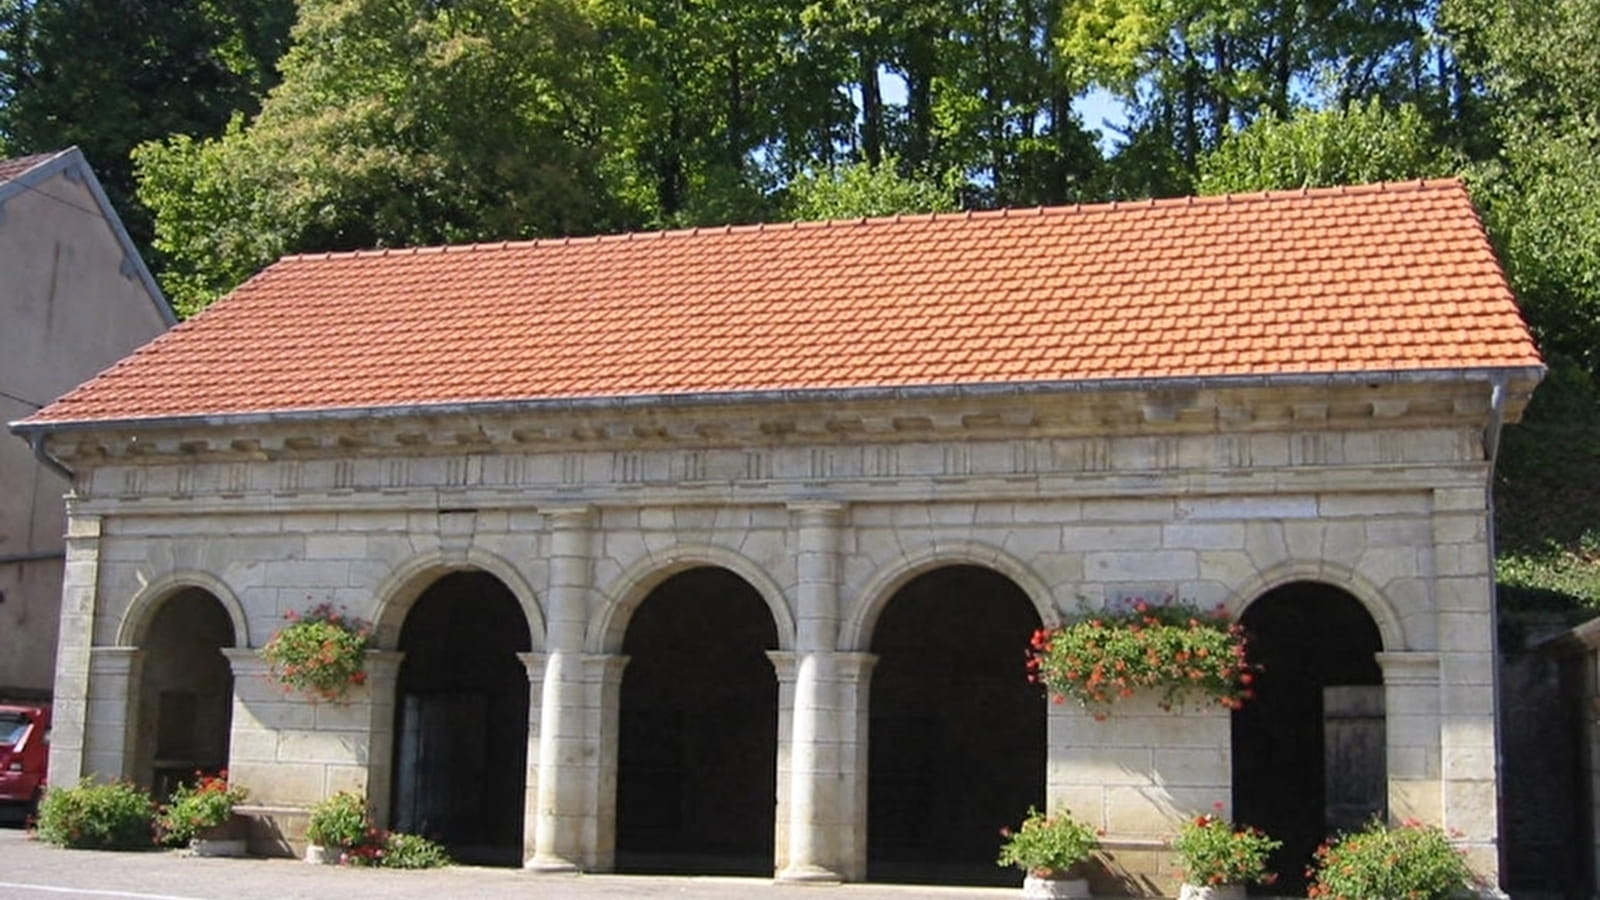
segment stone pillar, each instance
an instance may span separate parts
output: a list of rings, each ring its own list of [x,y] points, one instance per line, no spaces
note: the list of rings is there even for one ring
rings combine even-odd
[[[844,862],[832,840],[842,802],[839,792],[843,774],[837,741],[840,732],[834,659],[838,636],[839,609],[838,562],[839,530],[843,507],[833,503],[798,503],[790,505],[796,532],[796,651],[791,659],[774,658],[778,670],[793,669],[792,686],[781,691],[779,701],[790,700],[789,716],[787,803],[779,804],[778,813],[786,827],[786,839],[777,854],[782,862],[776,877],[786,881],[841,881]],[[786,793],[777,789],[781,801]]]
[[[523,860],[532,860],[538,851],[536,846],[540,747],[540,737],[542,725],[541,702],[547,659],[544,653],[517,653],[518,658],[524,666],[529,684],[529,708],[527,714],[527,737],[525,753],[523,847]]]
[[[66,553],[54,681],[49,770],[51,783],[69,785],[94,771],[86,758],[86,724],[89,716],[91,652],[98,587],[101,517],[73,513],[69,516],[65,543]],[[131,719],[133,710],[123,707],[122,718]]]
[[[353,691],[347,708],[353,715],[347,726],[340,710],[341,704],[318,703],[315,715],[317,729],[347,728],[357,745],[363,733],[368,736],[369,748],[365,766],[364,790],[375,821],[389,823],[391,811],[398,674],[404,656],[403,652],[367,650],[363,668],[367,676],[363,693]],[[338,772],[329,768],[329,794],[337,789]]]
[[[285,689],[270,676],[270,667],[254,648],[226,648],[222,650],[232,669],[234,702],[230,729],[229,766],[230,778],[251,788],[251,802],[271,806],[309,806],[342,789],[364,793],[376,822],[387,823],[390,815],[396,687],[402,652],[367,650],[364,660],[365,684],[352,688],[343,702],[322,702]]]
[[[586,754],[592,748],[584,719],[582,653],[591,571],[592,508],[584,506],[543,509],[549,531],[549,586],[547,592],[547,635],[544,679],[541,692],[538,767],[535,811],[535,851],[524,867],[541,871],[570,872],[582,868],[585,830],[592,830],[594,822],[593,786],[583,784]]]
[[[89,689],[86,726],[83,731],[82,773],[101,779],[129,778],[150,788],[146,774],[138,771],[138,731],[140,674],[143,653],[138,647],[92,647],[89,654]],[[55,778],[52,767],[51,783],[69,785],[75,782]]]
[[[1415,819],[1426,822],[1442,822],[1440,738],[1439,654],[1430,652],[1386,652],[1375,655],[1383,674],[1388,795],[1387,800],[1391,820]]]
[[[615,864],[617,770],[619,743],[620,691],[624,671],[629,658],[622,655],[592,654],[581,657],[583,714],[587,734],[594,752],[585,756],[576,781],[585,788],[588,807],[582,838],[584,868],[593,871],[611,871]]]

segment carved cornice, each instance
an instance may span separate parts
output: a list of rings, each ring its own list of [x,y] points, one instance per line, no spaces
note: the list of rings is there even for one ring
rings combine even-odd
[[[1242,388],[1227,390],[1151,390],[1053,395],[939,398],[835,404],[797,402],[742,406],[678,407],[630,407],[586,412],[571,410],[380,419],[335,419],[209,427],[86,429],[50,434],[47,445],[54,456],[78,469],[135,460],[154,462],[236,462],[413,457],[464,457],[603,450],[627,455],[668,448],[705,451],[736,448],[827,447],[900,444],[950,440],[1067,439],[1101,436],[1176,436],[1201,433],[1247,434],[1268,431],[1409,428],[1483,422],[1488,417],[1488,395],[1481,384],[1442,382],[1308,388]],[[692,460],[678,479],[695,481]]]

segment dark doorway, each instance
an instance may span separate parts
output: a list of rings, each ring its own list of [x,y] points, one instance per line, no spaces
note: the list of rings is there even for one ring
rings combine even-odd
[[[1298,894],[1305,889],[1304,872],[1317,845],[1330,835],[1386,813],[1386,765],[1382,677],[1375,655],[1383,649],[1378,627],[1358,600],[1337,588],[1317,583],[1299,583],[1277,588],[1253,602],[1241,619],[1250,640],[1251,658],[1263,666],[1255,682],[1256,696],[1232,717],[1234,810],[1237,821],[1261,828],[1284,844],[1270,862],[1280,879],[1265,892],[1275,895]]]
[[[621,686],[617,799],[616,870],[635,873],[771,875],[773,871],[776,782],[777,686],[774,670],[764,651],[778,648],[776,626],[760,594],[739,576],[719,568],[697,568],[669,577],[642,602],[629,623],[623,649],[629,660]]]
[[[1030,806],[1045,807],[1046,711],[1040,690],[1025,679],[1024,655],[1030,636],[1042,623],[1022,589],[997,572],[975,566],[951,566],[916,577],[890,600],[876,624],[872,649],[879,657],[872,676],[870,702],[868,868],[869,880],[919,883],[1020,885],[1020,874],[995,865],[1002,826],[1018,824]]]
[[[164,600],[152,618],[141,646],[143,652],[139,691],[139,726],[135,740],[135,777],[161,801],[183,782],[192,781],[197,771],[213,773],[228,767],[233,691],[232,669],[220,649],[235,646],[234,624],[219,600],[203,589],[186,588]]]
[[[516,654],[532,649],[525,615],[512,592],[494,576],[480,572],[459,572],[442,577],[424,592],[409,612],[402,628],[399,648],[404,654],[397,685],[396,728],[392,828],[437,839],[461,862],[498,865],[521,865],[530,688],[525,667]]]

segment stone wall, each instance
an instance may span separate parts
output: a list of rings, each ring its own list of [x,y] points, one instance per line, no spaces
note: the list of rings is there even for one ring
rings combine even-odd
[[[63,625],[55,772],[115,774],[128,763],[129,676],[112,660],[177,588],[208,590],[237,622],[232,769],[266,805],[304,805],[340,787],[365,788],[382,811],[393,744],[393,657],[377,655],[368,684],[347,707],[313,704],[264,683],[255,654],[289,612],[327,601],[376,623],[379,647],[393,650],[409,604],[442,573],[471,567],[495,575],[519,600],[532,630],[527,857],[534,868],[609,868],[614,825],[616,696],[625,660],[619,655],[630,614],[666,577],[694,566],[719,566],[740,575],[764,599],[776,627],[780,706],[776,870],[788,878],[864,877],[865,711],[874,622],[898,589],[919,574],[948,564],[984,565],[1016,583],[1048,626],[1084,607],[1135,596],[1174,596],[1236,615],[1272,587],[1306,580],[1334,585],[1358,599],[1376,623],[1384,645],[1391,813],[1456,828],[1479,871],[1495,872],[1495,735],[1482,398],[1475,389],[1442,398],[1392,386],[1387,394],[1207,395],[1164,405],[1138,393],[1037,409],[978,403],[898,409],[714,410],[561,426],[460,418],[144,435],[79,437],[65,454],[80,466]],[[1136,705],[1101,723],[1070,707],[1049,707],[1048,795],[1105,829],[1124,889],[1163,888],[1170,866],[1156,845],[1184,817],[1230,795],[1228,717],[1221,711],[1164,712]]]

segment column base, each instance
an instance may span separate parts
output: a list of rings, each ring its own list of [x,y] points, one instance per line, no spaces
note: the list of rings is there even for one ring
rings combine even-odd
[[[524,870],[545,874],[576,874],[582,871],[579,865],[562,857],[550,855],[538,855],[525,861],[523,865]]]
[[[844,881],[843,877],[838,873],[817,865],[797,865],[788,867],[778,872],[775,877],[775,881],[790,883],[809,883],[838,884]]]

